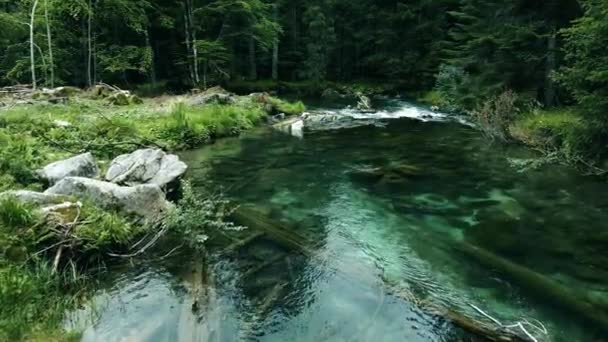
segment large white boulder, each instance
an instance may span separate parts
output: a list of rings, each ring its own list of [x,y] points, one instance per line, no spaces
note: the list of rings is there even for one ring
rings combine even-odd
[[[180,161],[178,156],[166,153],[159,149],[141,149],[129,154],[125,154],[118,157],[112,161],[104,179],[110,182],[124,185],[153,184],[163,188],[177,180],[186,172],[187,166],[184,162]]]
[[[171,205],[166,199],[164,194],[158,185],[152,184],[147,184],[130,187],[124,187],[113,183],[78,177],[69,177],[62,180],[52,187],[44,192],[46,194],[63,195],[76,197],[80,200],[89,200],[96,205],[108,209],[116,209],[151,220],[157,219],[163,216]]]
[[[68,177],[81,177],[94,178],[98,176],[99,170],[95,159],[91,153],[84,153],[65,160],[54,162],[37,171],[37,174],[43,179],[49,182],[51,185],[56,183],[62,179]]]

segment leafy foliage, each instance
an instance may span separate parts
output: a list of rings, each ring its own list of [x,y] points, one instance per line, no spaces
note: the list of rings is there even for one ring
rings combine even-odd
[[[182,182],[183,198],[178,202],[178,206],[167,216],[165,223],[174,234],[178,235],[180,240],[182,240],[191,248],[195,250],[199,250],[203,248],[204,243],[208,238],[208,233],[217,230],[239,230],[244,228],[235,225],[226,219],[231,213],[233,209],[228,201],[221,198],[221,196],[209,196],[203,197],[197,194],[189,182]]]
[[[585,16],[575,21],[574,25],[562,31],[565,40],[566,64],[560,71],[557,78],[573,95],[585,113],[593,118],[604,127],[608,127],[608,120],[606,114],[608,110],[608,23],[606,19],[608,15],[608,3],[600,0],[589,0],[583,2],[585,7]]]

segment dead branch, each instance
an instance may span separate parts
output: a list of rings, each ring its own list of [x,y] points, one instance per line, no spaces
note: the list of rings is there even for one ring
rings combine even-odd
[[[157,243],[162,236],[166,233],[168,229],[167,225],[161,223],[160,226],[162,227],[155,236],[151,239],[141,248],[135,252],[130,254],[120,254],[108,253],[108,255],[112,257],[125,258],[131,258],[142,254]]]

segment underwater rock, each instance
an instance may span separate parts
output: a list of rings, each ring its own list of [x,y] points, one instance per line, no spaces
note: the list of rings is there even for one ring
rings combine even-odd
[[[84,153],[65,160],[54,162],[37,171],[37,175],[52,185],[64,178],[69,177],[81,177],[94,178],[98,176],[99,172],[95,159],[91,153]]]
[[[130,186],[141,184],[155,184],[162,188],[174,183],[186,172],[187,166],[184,162],[180,161],[178,156],[166,153],[159,149],[140,149],[132,153],[119,156],[112,161],[106,174],[105,179],[110,182]]]
[[[349,174],[350,177],[356,180],[365,181],[371,181],[376,182],[383,178],[385,174],[381,167],[361,167],[360,168],[356,168],[350,171]]]
[[[158,185],[152,184],[147,184],[130,187],[124,187],[113,183],[100,181],[87,178],[77,177],[69,177],[63,179],[51,188],[45,191],[43,194],[73,196],[82,200],[87,199],[99,206],[108,209],[118,209],[148,219],[155,219],[164,215],[171,205],[166,199],[165,195]]]

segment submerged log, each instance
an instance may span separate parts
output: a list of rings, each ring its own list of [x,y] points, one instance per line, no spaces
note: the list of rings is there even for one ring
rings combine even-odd
[[[420,305],[425,302],[407,290],[397,288],[384,279],[382,283],[386,291],[398,298],[421,309],[427,314],[443,319],[466,332],[479,337],[488,341],[521,342],[529,341],[509,331],[504,331],[473,319],[457,311],[445,308],[440,308],[432,304]],[[261,212],[253,208],[239,207],[233,213],[231,217],[237,224],[249,227],[249,229],[265,232],[266,237],[274,241],[289,250],[313,258],[318,258],[313,248],[313,244],[304,237],[295,232],[288,229],[284,224],[268,218]],[[361,283],[358,279],[349,274],[321,263],[333,273],[341,276],[349,280],[353,283]]]
[[[314,251],[308,246],[312,246],[311,242],[306,242],[305,238],[287,228],[284,224],[268,218],[263,213],[258,210],[246,207],[238,207],[232,214],[230,218],[238,224],[249,228],[255,230],[263,232],[270,238],[282,246],[290,250],[309,256],[314,256]]]
[[[608,317],[605,306],[598,303],[593,303],[585,296],[560,284],[549,278],[521,265],[512,262],[508,260],[479,247],[464,242],[457,245],[456,248],[486,267],[493,268],[512,279],[523,289],[531,292],[554,303],[588,321],[596,324],[604,330],[608,332]]]
[[[224,247],[223,253],[230,253],[234,251],[238,250],[248,245],[259,238],[265,235],[263,234],[265,233],[257,231],[259,232],[255,232],[251,235],[243,239],[235,241],[234,243],[225,248]]]

